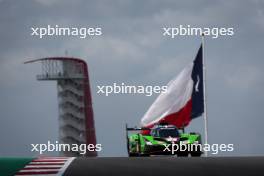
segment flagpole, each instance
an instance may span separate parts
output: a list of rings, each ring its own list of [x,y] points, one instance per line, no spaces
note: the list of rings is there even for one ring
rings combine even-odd
[[[203,78],[204,76],[203,82],[203,86],[204,102],[204,128],[205,140],[205,144],[208,144],[208,129],[207,108],[206,97],[207,99],[206,94],[206,69],[204,53],[204,33],[202,33],[202,53],[203,69]],[[207,151],[205,151],[205,157],[209,156],[208,155]]]

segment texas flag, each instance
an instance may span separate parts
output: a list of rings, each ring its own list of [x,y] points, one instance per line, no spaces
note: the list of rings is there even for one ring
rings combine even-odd
[[[149,128],[158,123],[166,123],[174,125],[179,128],[187,126],[191,120],[197,117],[201,116],[204,111],[204,105],[203,68],[203,50],[201,45],[194,61],[188,65],[181,71],[179,75],[172,80],[167,84],[167,92],[161,93],[150,107],[141,120],[141,126],[144,127],[149,127]]]

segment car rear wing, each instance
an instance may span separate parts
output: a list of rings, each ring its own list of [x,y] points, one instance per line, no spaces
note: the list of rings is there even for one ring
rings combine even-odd
[[[141,127],[128,127],[127,123],[126,126],[126,131],[127,141],[128,139],[128,132],[131,131],[140,131],[149,130],[147,131],[151,130],[151,128],[147,128],[143,127],[139,128]]]
[[[147,130],[151,130],[151,128],[147,128],[143,127],[139,128],[140,127],[128,127],[127,123],[126,125],[126,131],[138,131]]]
[[[126,126],[126,131],[140,131],[144,130],[142,131],[147,130],[151,130],[151,128],[141,127],[128,127],[127,123]],[[182,130],[184,133],[185,129],[184,126],[179,128],[178,129],[178,130]]]

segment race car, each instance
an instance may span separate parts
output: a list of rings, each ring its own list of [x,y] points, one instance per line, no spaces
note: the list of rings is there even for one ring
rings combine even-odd
[[[185,133],[183,128],[179,129],[173,125],[163,124],[159,124],[149,128],[130,128],[126,125],[127,148],[129,157],[138,156],[162,155],[175,155],[179,156],[186,157],[190,154],[191,156],[195,156],[199,157],[202,153],[201,148],[201,135],[198,133]],[[179,148],[180,145],[191,146],[195,147],[190,147],[185,150],[182,146],[182,150],[176,148],[176,144]],[[139,131],[141,132],[129,134],[129,131]],[[196,145],[190,145],[194,143]]]

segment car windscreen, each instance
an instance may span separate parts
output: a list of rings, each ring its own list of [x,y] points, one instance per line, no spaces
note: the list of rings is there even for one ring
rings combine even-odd
[[[178,137],[179,135],[179,133],[177,129],[160,129],[159,132],[159,137]]]

